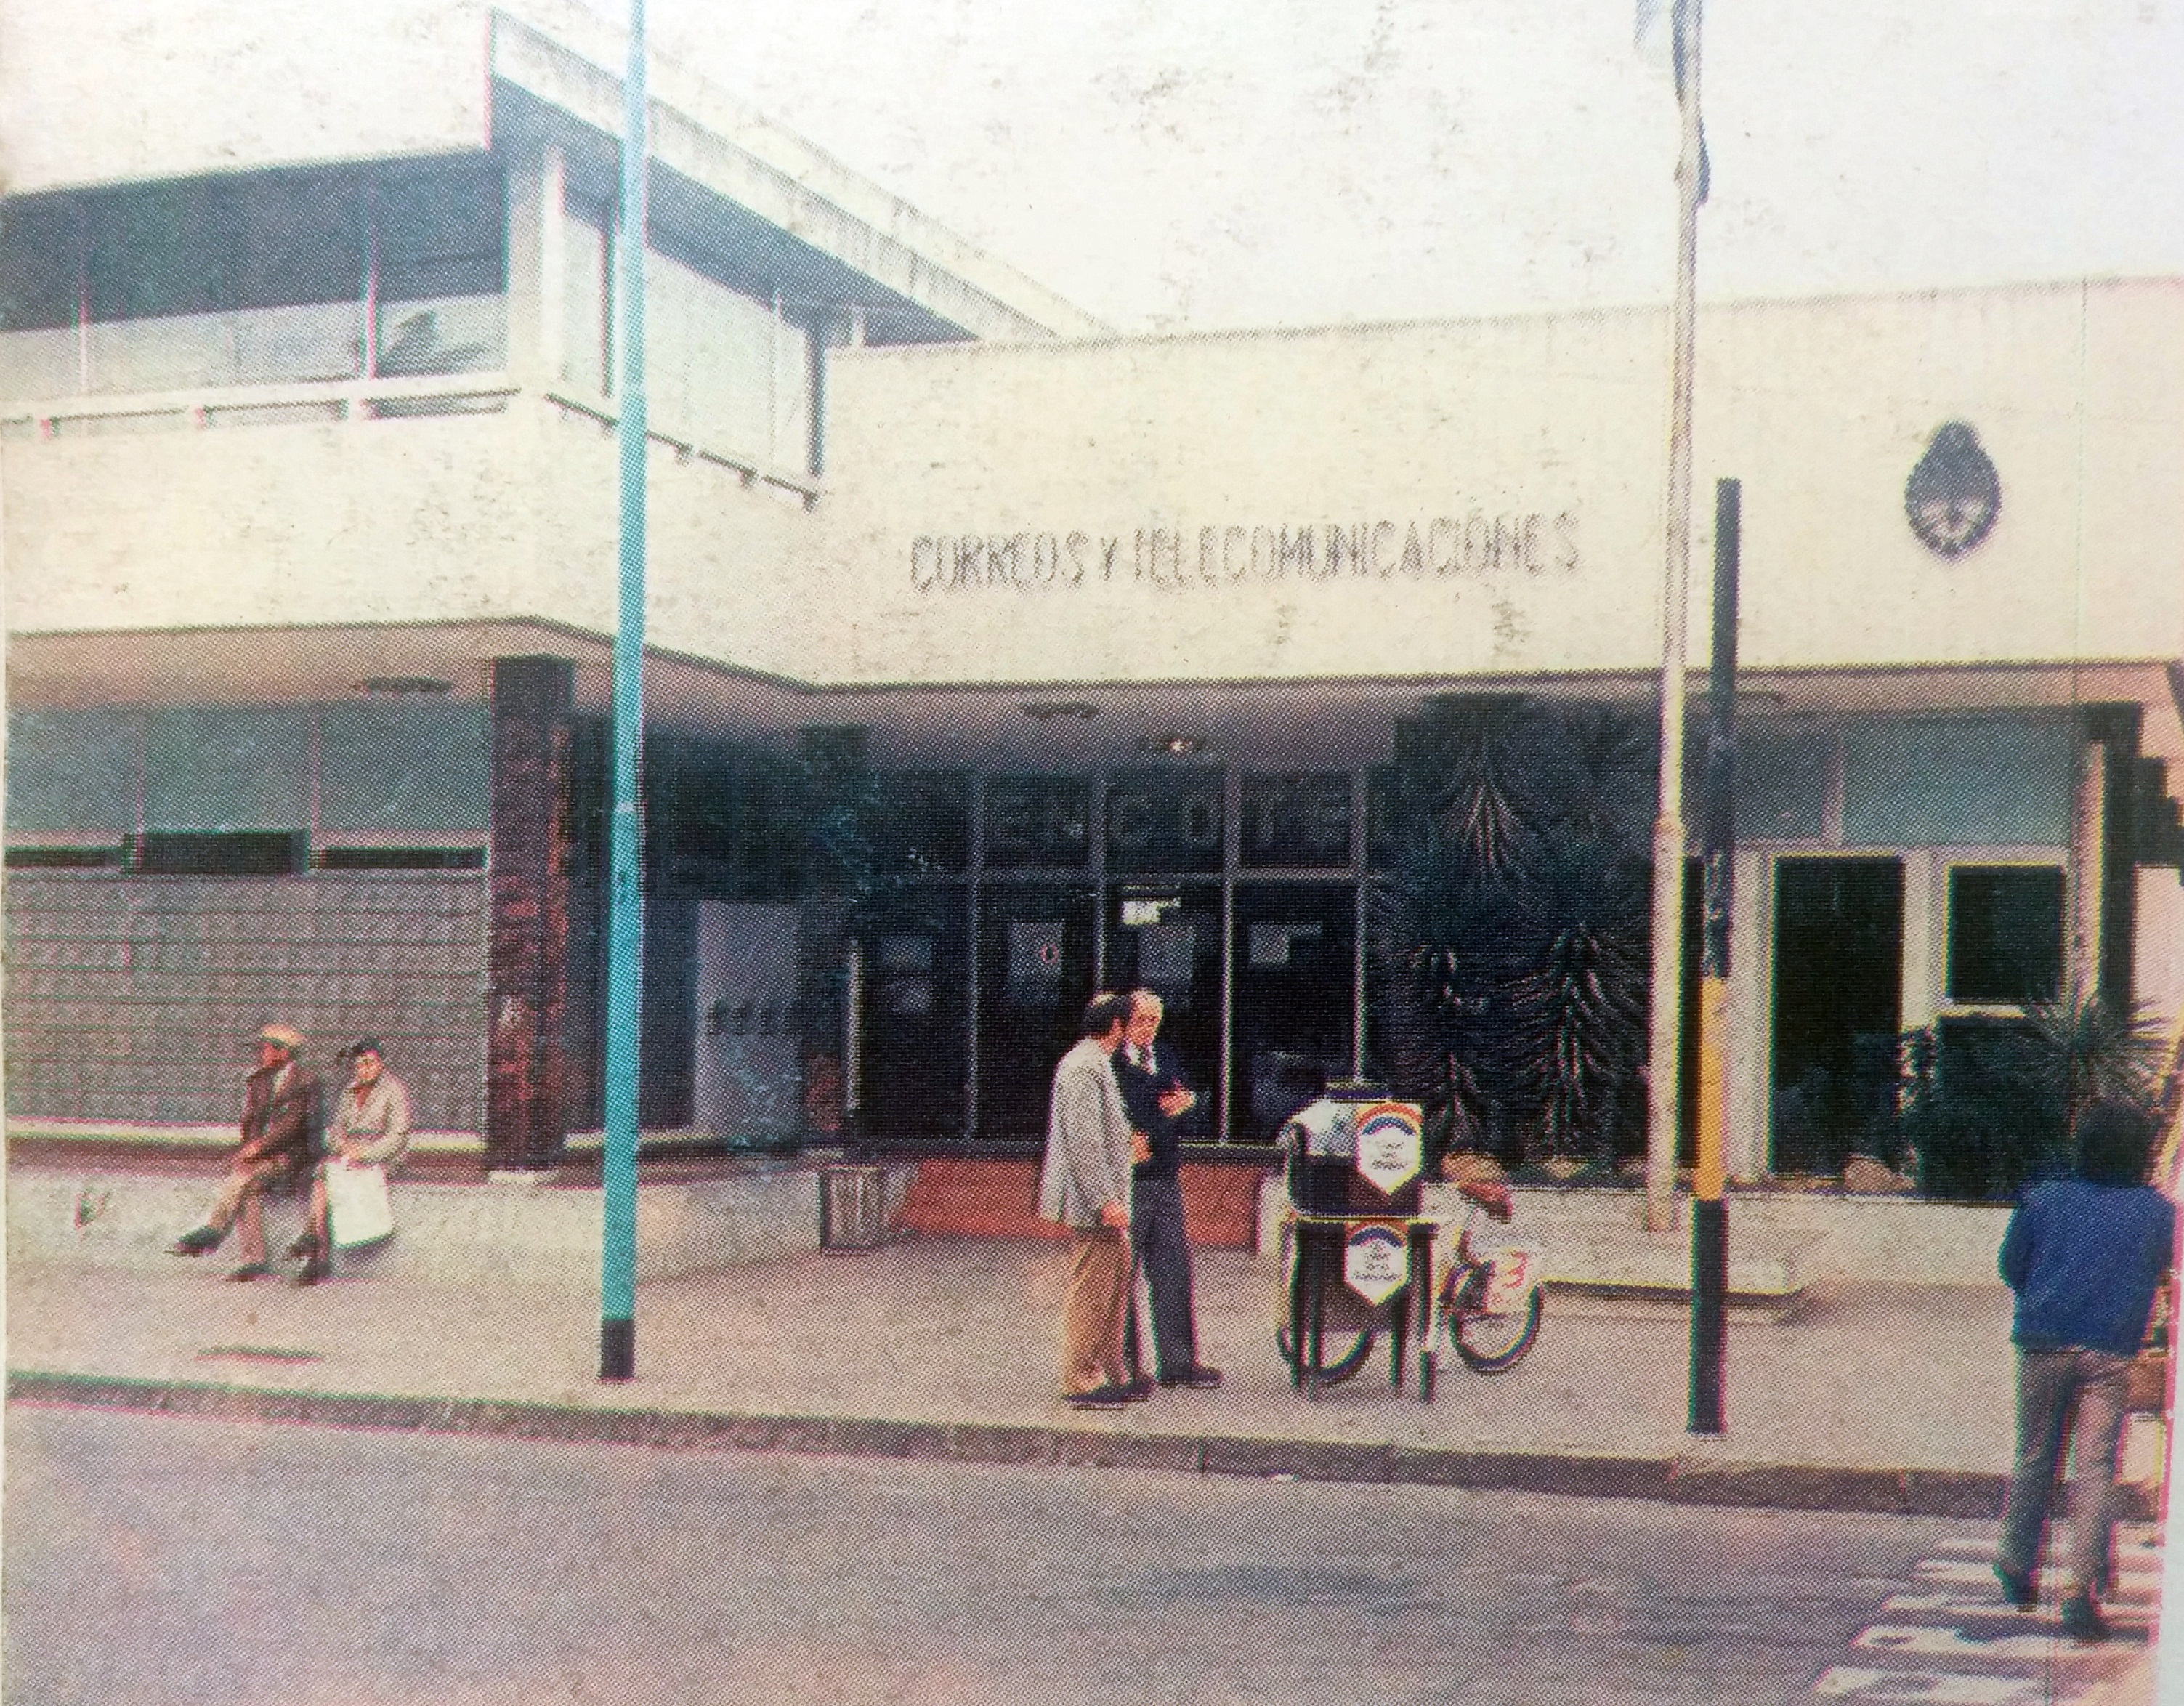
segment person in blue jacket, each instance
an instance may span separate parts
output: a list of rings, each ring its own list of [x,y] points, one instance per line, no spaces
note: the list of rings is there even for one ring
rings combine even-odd
[[[2077,1479],[2066,1564],[2072,1583],[2061,1610],[2064,1633],[2078,1640],[2099,1640],[2108,1632],[2096,1599],[2109,1560],[2115,1464],[2131,1365],[2144,1341],[2154,1296],[2169,1274],[2174,1252],[2175,1209],[2168,1199],[2144,1182],[2154,1130],[2146,1116],[2116,1102],[2098,1102],[2076,1123],[2076,1176],[2035,1185],[2026,1191],[2012,1217],[1998,1254],[2001,1274],[2017,1296],[2013,1339],[2018,1348],[2017,1445],[1995,1569],[2008,1602],[2027,1610],[2037,1603],[2036,1572],[2043,1530],[2073,1402],[2077,1412]]]

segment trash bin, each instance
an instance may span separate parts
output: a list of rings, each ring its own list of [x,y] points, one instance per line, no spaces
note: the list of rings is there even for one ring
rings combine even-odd
[[[876,1164],[838,1163],[824,1165],[821,1169],[820,1243],[823,1252],[863,1252],[878,1248],[889,1240],[886,1168]]]

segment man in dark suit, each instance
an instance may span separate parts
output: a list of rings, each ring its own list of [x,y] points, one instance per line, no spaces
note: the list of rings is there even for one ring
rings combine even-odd
[[[1156,1038],[1164,1013],[1161,999],[1148,990],[1133,991],[1123,1045],[1114,1058],[1115,1075],[1133,1129],[1147,1135],[1150,1154],[1134,1167],[1131,1233],[1134,1266],[1145,1274],[1151,1297],[1157,1380],[1162,1385],[1207,1390],[1220,1385],[1221,1374],[1197,1360],[1192,1269],[1180,1181],[1180,1123],[1198,1100],[1184,1084]],[[1134,1340],[1137,1318],[1133,1307],[1128,1325]]]

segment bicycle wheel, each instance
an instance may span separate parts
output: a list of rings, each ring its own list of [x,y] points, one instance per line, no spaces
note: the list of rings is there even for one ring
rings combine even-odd
[[[1535,1288],[1524,1311],[1498,1316],[1465,1309],[1452,1312],[1448,1319],[1448,1335],[1459,1357],[1470,1369],[1484,1374],[1497,1374],[1513,1369],[1528,1352],[1536,1338],[1543,1312],[1543,1291]]]
[[[1316,1374],[1319,1385],[1336,1385],[1353,1376],[1364,1365],[1374,1346],[1376,1335],[1368,1330],[1349,1335],[1337,1333],[1323,1335],[1322,1360]],[[1287,1328],[1276,1328],[1276,1342],[1284,1363],[1296,1371],[1301,1358],[1293,1351]],[[1351,1338],[1346,1349],[1342,1345],[1346,1336]]]

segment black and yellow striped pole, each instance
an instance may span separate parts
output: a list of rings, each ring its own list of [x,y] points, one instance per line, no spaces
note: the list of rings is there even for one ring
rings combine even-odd
[[[1703,809],[1704,922],[1698,1029],[1699,1084],[1692,1222],[1692,1302],[1688,1430],[1702,1433],[1722,1432],[1728,1239],[1724,1158],[1727,1121],[1729,980],[1734,830],[1734,728],[1741,503],[1741,482],[1724,477],[1716,484],[1713,636]]]

